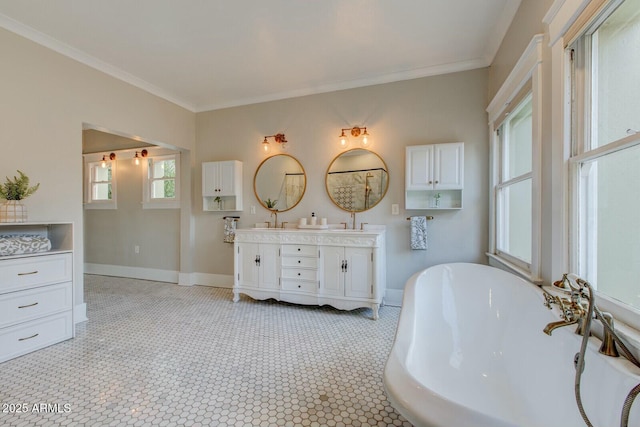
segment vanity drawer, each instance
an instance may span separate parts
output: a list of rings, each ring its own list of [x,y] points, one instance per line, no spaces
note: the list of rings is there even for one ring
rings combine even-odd
[[[318,250],[317,246],[309,245],[282,245],[282,255],[296,255],[306,257],[318,257]]]
[[[316,293],[318,288],[318,282],[316,281],[295,280],[289,279],[282,279],[282,283],[281,290],[286,291],[307,292],[312,293]]]
[[[312,268],[317,268],[317,258],[289,256],[281,257],[282,267],[291,267]]]
[[[15,292],[0,295],[0,328],[49,315],[63,311],[72,309],[72,282],[67,282],[60,284],[52,285]]]
[[[63,313],[45,317],[11,327],[0,329],[0,362],[4,361],[73,337],[72,311],[70,310]]]
[[[288,268],[287,268],[282,268],[282,277],[285,279],[295,279],[304,280],[317,281],[317,270],[313,269]]]
[[[72,253],[59,254],[36,256],[12,259],[0,260],[0,293],[18,290],[56,283],[72,281]]]

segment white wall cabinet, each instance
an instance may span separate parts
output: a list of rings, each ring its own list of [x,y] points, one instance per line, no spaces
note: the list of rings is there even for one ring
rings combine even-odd
[[[406,147],[405,176],[405,209],[462,209],[462,193],[464,185],[464,142],[451,143],[411,146]]]
[[[73,225],[69,223],[54,223],[50,224],[32,223],[0,224],[0,234],[13,236],[36,235],[48,238],[51,242],[51,251],[5,256],[0,256],[0,362],[5,361],[73,337],[74,333],[73,310]]]
[[[230,161],[202,162],[202,184],[203,206],[203,211],[240,211],[243,209],[242,190],[242,162],[234,160]],[[219,202],[215,199],[219,197]]]
[[[256,299],[272,298],[293,303],[312,305],[329,305],[346,311],[367,306],[373,310],[373,318],[378,319],[378,310],[383,301],[386,288],[386,264],[385,233],[383,227],[379,229],[361,231],[351,230],[245,229],[236,230],[235,243],[234,301],[239,301],[241,293]],[[277,255],[259,259],[262,268],[269,262],[268,270],[278,276],[277,285],[269,288],[261,286],[254,269],[256,262],[255,253],[265,246],[272,248],[269,252]]]

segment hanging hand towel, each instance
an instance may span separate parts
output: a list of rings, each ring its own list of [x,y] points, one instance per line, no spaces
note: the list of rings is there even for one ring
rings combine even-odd
[[[224,216],[224,236],[223,241],[226,243],[234,243],[235,237],[236,223],[239,217],[230,217]]]
[[[411,225],[411,250],[427,250],[427,220],[425,216],[413,216],[410,221]]]

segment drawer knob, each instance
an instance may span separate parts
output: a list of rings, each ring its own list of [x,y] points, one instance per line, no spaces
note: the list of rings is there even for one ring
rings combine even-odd
[[[301,285],[298,285],[298,288],[301,288]]]
[[[301,262],[301,260],[298,260],[298,264],[302,263]]]
[[[298,276],[301,276],[301,273],[297,273]]]
[[[301,250],[301,248],[297,248],[297,251],[300,252]]]
[[[38,333],[37,333],[33,335],[28,337],[20,338],[19,337],[18,341],[23,341],[31,339],[36,337],[40,334]]]
[[[38,305],[38,302],[36,302],[28,305],[18,306],[19,309],[31,307]]]

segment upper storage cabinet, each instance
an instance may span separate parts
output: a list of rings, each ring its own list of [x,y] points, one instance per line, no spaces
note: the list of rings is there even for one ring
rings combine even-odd
[[[464,179],[464,142],[453,143],[436,144],[406,147],[406,154],[405,209],[462,209],[462,194]]]
[[[240,211],[243,209],[242,204],[242,162],[233,160],[231,161],[207,162],[202,162],[202,177],[203,211]]]

